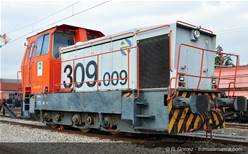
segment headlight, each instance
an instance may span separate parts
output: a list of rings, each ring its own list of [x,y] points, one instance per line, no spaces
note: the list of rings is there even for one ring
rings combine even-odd
[[[212,81],[212,84],[216,84],[216,80],[214,78]]]
[[[179,81],[184,81],[184,76],[179,76]]]
[[[199,39],[200,35],[201,35],[199,30],[198,29],[194,29],[193,31],[192,29],[191,36],[191,41],[197,41]]]
[[[198,30],[194,30],[193,33],[194,38],[197,39],[200,37],[200,31]]]

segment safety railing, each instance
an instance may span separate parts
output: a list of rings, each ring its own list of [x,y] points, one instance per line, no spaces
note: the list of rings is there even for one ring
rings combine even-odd
[[[221,79],[221,75],[222,61],[223,55],[227,55],[236,57],[236,64],[234,73],[234,77],[233,79],[229,78],[229,80],[233,80],[232,83],[234,83],[234,88],[235,90],[236,79],[238,63],[239,59],[238,55],[227,53],[222,52],[220,53],[214,50],[206,49],[202,48],[187,44],[180,44],[178,50],[177,60],[176,69],[176,76],[172,78],[171,78],[168,89],[168,100],[175,97],[177,93],[177,87],[180,74],[179,70],[181,59],[181,57],[182,47],[186,47],[194,49],[197,49],[195,50],[190,50],[193,52],[201,52],[200,68],[199,69],[200,72],[199,75],[191,74],[187,73],[183,73],[183,76],[186,76],[195,78],[199,78],[199,79],[195,88],[192,88],[196,91],[198,90],[200,85],[203,78],[206,79],[218,79],[218,84],[217,82],[216,90],[218,90]],[[218,53],[220,56],[220,64],[219,68],[218,76],[204,76],[203,73],[203,69],[205,53],[207,53],[208,52],[215,53],[217,57]],[[175,80],[173,95],[171,97],[171,88],[172,80]]]
[[[222,53],[218,53],[220,56],[220,65],[217,67],[219,67],[218,82],[218,86],[216,87],[220,88],[221,81],[222,82],[226,80],[228,85],[228,90],[227,88],[228,94],[227,92],[228,96],[228,97],[233,96],[235,96],[236,83],[237,77],[237,72],[239,64],[239,56],[234,54],[226,53],[220,52]],[[223,67],[222,59],[224,56],[222,55],[225,55],[237,58],[235,60],[236,62],[234,68],[234,72],[233,76],[226,77],[222,77],[222,70],[224,66]],[[230,94],[231,90],[231,88],[233,92],[231,96]],[[233,85],[233,88],[230,86]]]
[[[228,86],[228,97],[230,97],[231,95],[230,96],[231,85],[233,84],[234,89],[236,88],[235,82],[230,82]],[[233,89],[233,95],[232,96],[234,96],[235,94],[235,89],[234,91]]]

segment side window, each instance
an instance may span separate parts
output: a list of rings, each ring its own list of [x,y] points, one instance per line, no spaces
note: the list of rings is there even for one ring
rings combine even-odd
[[[39,37],[38,36],[37,43],[37,47],[35,52],[35,56],[38,56],[43,55],[48,53],[49,47],[49,34],[44,34],[46,35],[43,35]]]
[[[32,54],[34,50],[34,42],[32,42],[29,52],[29,58],[33,57],[32,56]]]
[[[54,44],[53,45],[53,55],[55,58],[59,58],[60,55],[59,50],[61,47],[65,47],[71,45],[75,44],[74,43],[74,34],[68,34],[60,32],[55,32],[53,36],[53,40]]]
[[[45,34],[47,35],[44,35],[42,48],[41,55],[47,54],[49,49],[49,34]]]
[[[35,53],[35,56],[39,56],[41,51],[43,39],[43,36],[40,36],[37,40],[37,45]]]

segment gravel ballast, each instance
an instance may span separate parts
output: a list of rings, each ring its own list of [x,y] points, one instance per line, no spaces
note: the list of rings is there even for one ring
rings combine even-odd
[[[110,140],[106,139],[101,139],[94,137],[90,137],[81,135],[73,134],[68,134],[61,132],[53,131],[42,129],[34,128],[30,128],[23,126],[7,124],[0,123],[0,142],[45,142],[45,143],[49,142],[53,142],[57,143],[62,142],[60,143],[69,142],[75,142],[94,143],[104,142],[106,143],[111,142]]]
[[[196,153],[200,152],[202,154],[209,153],[208,149],[214,151],[222,150],[226,153],[246,153],[248,149],[244,146],[236,145],[219,144],[208,141],[196,142],[195,141],[189,142],[183,142],[179,143],[175,142],[171,143],[167,141],[163,140],[159,141],[160,146],[156,146],[144,144],[137,144],[130,141],[119,139],[114,140],[110,138],[105,137],[92,136],[85,134],[63,132],[55,131],[48,129],[36,128],[3,122],[0,121],[0,154],[14,154],[18,153],[22,154],[28,154],[57,153],[62,154],[66,153],[70,154],[79,153],[116,153],[120,154],[139,153],[150,153],[154,154],[167,153],[179,154],[190,153]],[[15,122],[23,122],[39,126],[45,125],[43,123],[23,120],[12,119],[0,117],[0,120],[3,120]]]

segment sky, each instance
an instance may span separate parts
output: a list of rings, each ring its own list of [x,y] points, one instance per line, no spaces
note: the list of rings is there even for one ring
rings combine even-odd
[[[99,7],[90,10],[66,20],[55,23],[57,21],[72,14],[88,8],[104,1],[96,1],[92,0],[84,1],[67,1],[63,0],[57,1],[36,1],[1,0],[0,5],[0,13],[1,17],[0,24],[1,34],[6,33],[10,41],[12,42],[1,48],[0,55],[0,78],[11,78],[15,79],[17,75],[17,71],[21,70],[21,63],[25,48],[24,44],[25,38],[54,25],[69,24],[92,29],[100,30],[106,35],[112,34],[127,30],[134,28],[171,23],[181,20],[213,30],[216,35],[217,33],[217,45],[221,45],[223,49],[227,52],[235,53],[240,55],[240,60],[241,64],[248,64],[248,59],[246,58],[248,55],[247,36],[248,32],[248,2],[242,1],[200,1],[111,1]],[[67,7],[73,3],[73,7]],[[54,13],[59,11],[59,13],[54,15]],[[16,38],[20,38],[14,42]],[[28,34],[30,35],[23,36],[23,35]]]

